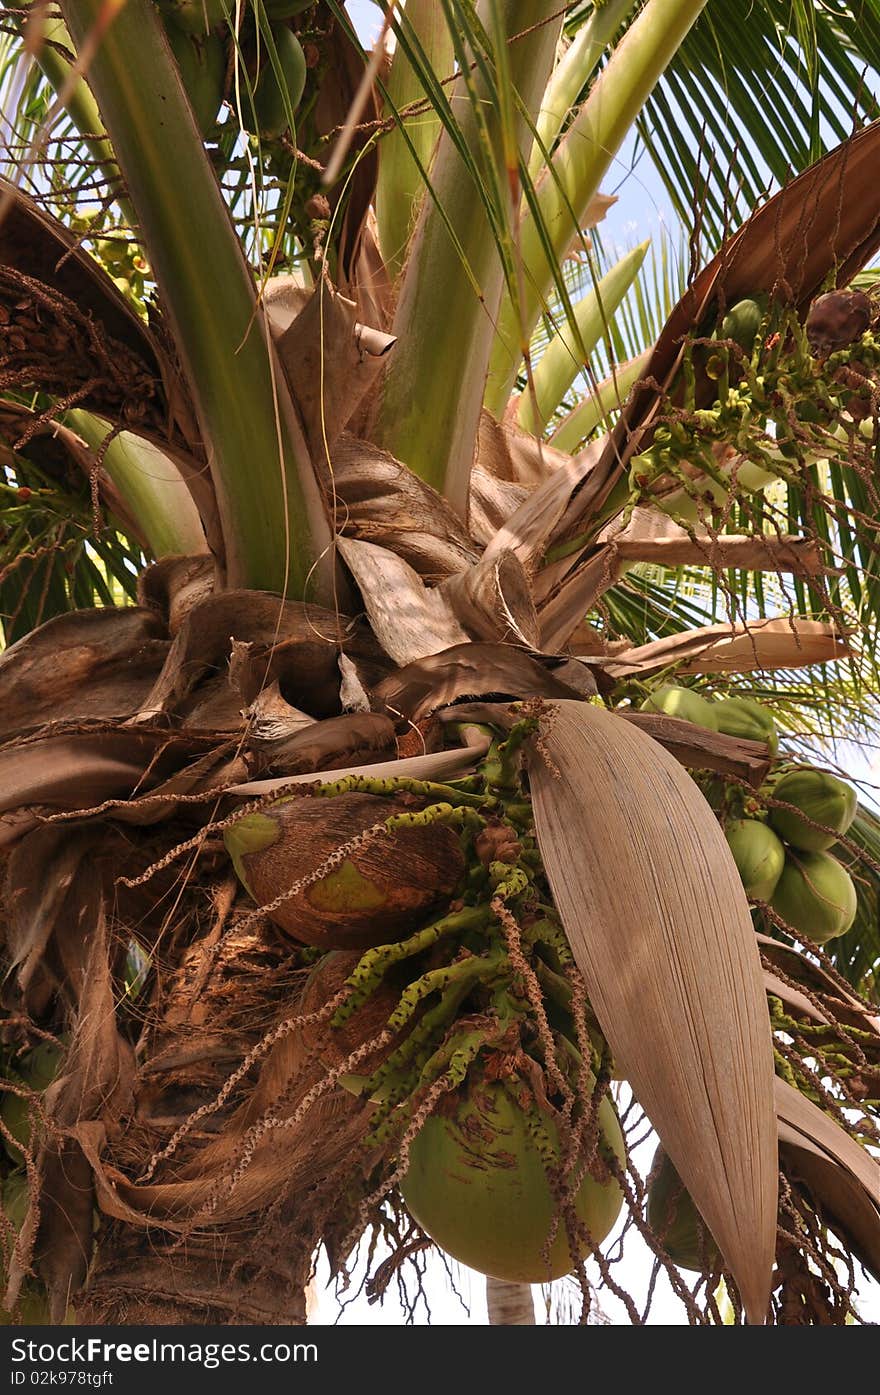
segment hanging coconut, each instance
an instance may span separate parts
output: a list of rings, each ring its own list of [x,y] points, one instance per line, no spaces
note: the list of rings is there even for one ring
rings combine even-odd
[[[203,138],[210,132],[214,125],[223,99],[226,73],[226,58],[224,44],[216,34],[210,33],[198,39],[170,24],[167,29],[168,39],[180,71],[181,81],[193,111],[197,126]]]
[[[412,1144],[401,1191],[410,1213],[427,1234],[453,1258],[489,1276],[513,1282],[539,1283],[562,1277],[591,1252],[586,1241],[578,1242],[573,1256],[564,1223],[560,1221],[548,1255],[545,1250],[558,1213],[535,1132],[543,1133],[555,1158],[559,1155],[558,1135],[552,1120],[535,1106],[528,1116],[500,1082],[473,1081],[451,1098],[448,1108],[428,1117]],[[596,1246],[608,1235],[620,1211],[623,1196],[615,1179],[600,1180],[587,1173],[574,1200],[575,1211]],[[623,1166],[624,1147],[618,1119],[607,1096],[599,1105],[600,1153],[610,1149]]]
[[[844,867],[828,852],[792,852],[786,856],[785,866],[770,902],[771,906],[786,923],[815,942],[823,944],[845,933],[852,925],[857,911],[857,893],[851,877]]]
[[[785,864],[785,849],[771,828],[755,819],[735,819],[724,831],[746,894],[752,901],[769,901],[775,890]]]
[[[714,705],[693,690],[675,685],[664,685],[650,694],[641,705],[641,711],[661,713],[665,715],[689,721],[696,725],[713,730],[717,730],[717,725]]]
[[[266,906],[303,879],[307,881],[324,862],[346,844],[362,838],[332,869],[267,912],[275,924],[299,941],[324,948],[363,949],[397,940],[412,932],[431,909],[449,899],[463,877],[465,862],[457,834],[439,823],[406,825],[390,831],[370,831],[394,815],[413,813],[413,803],[404,796],[388,797],[349,792],[337,796],[281,800],[262,812],[245,816],[226,831],[225,842],[240,879],[258,903]]]
[[[803,851],[816,852],[826,850],[850,827],[857,810],[857,796],[853,787],[832,775],[811,767],[788,771],[772,786],[772,799],[796,806],[807,818],[802,818],[792,810],[770,807],[769,822],[782,839],[791,846]],[[823,827],[813,827],[813,822]]]
[[[751,699],[736,697],[716,702],[713,706],[718,732],[738,738],[763,742],[767,744],[772,755],[776,754],[778,747],[778,734],[774,720],[770,712]]]
[[[272,31],[281,71],[280,81],[270,58],[266,53],[253,93],[252,103],[244,92],[241,99],[241,118],[244,129],[267,140],[278,139],[291,125],[291,114],[295,113],[303,94],[307,73],[307,66],[304,51],[298,39],[289,28],[280,27]]]
[[[227,22],[227,14],[234,15],[235,7],[231,0],[157,0],[158,7],[163,16],[187,34],[204,36],[210,31]]]
[[[31,1091],[40,1093],[45,1090],[57,1074],[64,1054],[62,1049],[50,1042],[43,1042],[15,1062],[14,1068],[9,1071],[9,1078]],[[10,1136],[24,1147],[30,1147],[32,1132],[33,1100],[27,1096],[10,1092],[4,1093],[0,1110],[0,1116]],[[9,1156],[17,1165],[24,1161],[24,1155],[4,1132],[3,1142]]]
[[[682,1268],[703,1273],[715,1273],[721,1268],[722,1258],[711,1234],[691,1197],[684,1187],[674,1166],[662,1147],[658,1147],[652,1164],[647,1192],[647,1222],[675,1265]]]

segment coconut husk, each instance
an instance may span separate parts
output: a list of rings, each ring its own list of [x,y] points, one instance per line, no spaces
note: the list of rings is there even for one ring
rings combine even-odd
[[[442,825],[407,826],[390,831],[376,829],[393,815],[414,812],[414,800],[405,796],[386,797],[350,792],[330,798],[293,798],[268,807],[260,814],[249,815],[275,839],[256,852],[238,851],[250,893],[276,925],[297,941],[329,949],[365,949],[399,939],[412,932],[431,909],[454,894],[464,873],[464,861],[457,833]],[[317,879],[314,874],[334,855],[347,848],[335,865]],[[226,833],[229,848],[237,847],[235,825]]]
[[[540,745],[527,759],[538,841],[553,896],[593,1008],[622,1074],[630,1081],[683,1182],[715,1238],[734,1277],[750,1321],[763,1324],[768,1314],[777,1211],[777,1154],[773,1096],[773,1059],[763,977],[746,898],[724,835],[693,781],[668,753],[632,725],[594,706],[556,703],[541,724]]]

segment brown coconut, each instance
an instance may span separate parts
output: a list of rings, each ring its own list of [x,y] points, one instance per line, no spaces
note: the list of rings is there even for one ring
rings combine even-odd
[[[274,923],[296,940],[319,947],[361,950],[403,938],[418,928],[428,914],[449,899],[463,878],[465,863],[457,833],[441,824],[431,824],[369,834],[328,872],[267,911]],[[269,905],[296,883],[308,880],[333,853],[391,816],[419,808],[406,798],[353,793],[331,797],[301,798],[282,801],[231,826],[225,840],[240,876],[259,905]]]

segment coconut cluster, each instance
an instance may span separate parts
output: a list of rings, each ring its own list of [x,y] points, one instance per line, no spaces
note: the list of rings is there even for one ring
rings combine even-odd
[[[758,808],[746,817],[726,821],[725,833],[749,900],[766,903],[789,927],[820,945],[848,932],[856,918],[857,896],[852,877],[830,850],[848,831],[857,811],[857,797],[853,787],[826,771],[805,765],[779,767],[755,797]],[[689,688],[668,684],[658,688],[642,703],[642,709],[680,718],[727,735],[764,742],[774,758],[778,751],[778,734],[772,713],[752,699],[735,698],[713,701]]]
[[[449,784],[350,776],[265,805],[236,819],[224,833],[227,849],[243,885],[283,936],[320,953],[300,1003],[303,1019],[298,1048],[373,1111],[365,1146],[382,1150],[389,1180],[417,1225],[452,1257],[492,1277],[537,1283],[560,1277],[579,1265],[611,1231],[624,1201],[618,1174],[627,1166],[623,1134],[608,1088],[611,1058],[575,985],[573,961],[546,882],[520,765],[522,743],[536,726],[530,717],[496,738],[477,775]]]
[[[238,70],[231,86],[231,95],[239,94],[241,124],[248,133],[269,141],[275,140],[287,130],[303,96],[307,73],[307,59],[302,45],[288,22],[312,2],[300,0],[262,0],[260,16],[246,6],[241,29],[234,42],[229,30],[225,0],[157,0],[171,48],[200,133],[205,139],[214,127],[226,92],[233,47]]]

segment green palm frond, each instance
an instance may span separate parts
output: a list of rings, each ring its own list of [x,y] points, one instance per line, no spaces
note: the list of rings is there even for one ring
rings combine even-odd
[[[698,222],[713,251],[725,229],[736,226],[771,184],[781,184],[848,135],[857,124],[880,115],[875,74],[880,67],[880,4],[875,0],[833,0],[820,6],[801,0],[757,0],[744,8],[728,0],[710,0],[646,105],[638,123],[639,132],[668,189],[677,213],[688,227]]]

